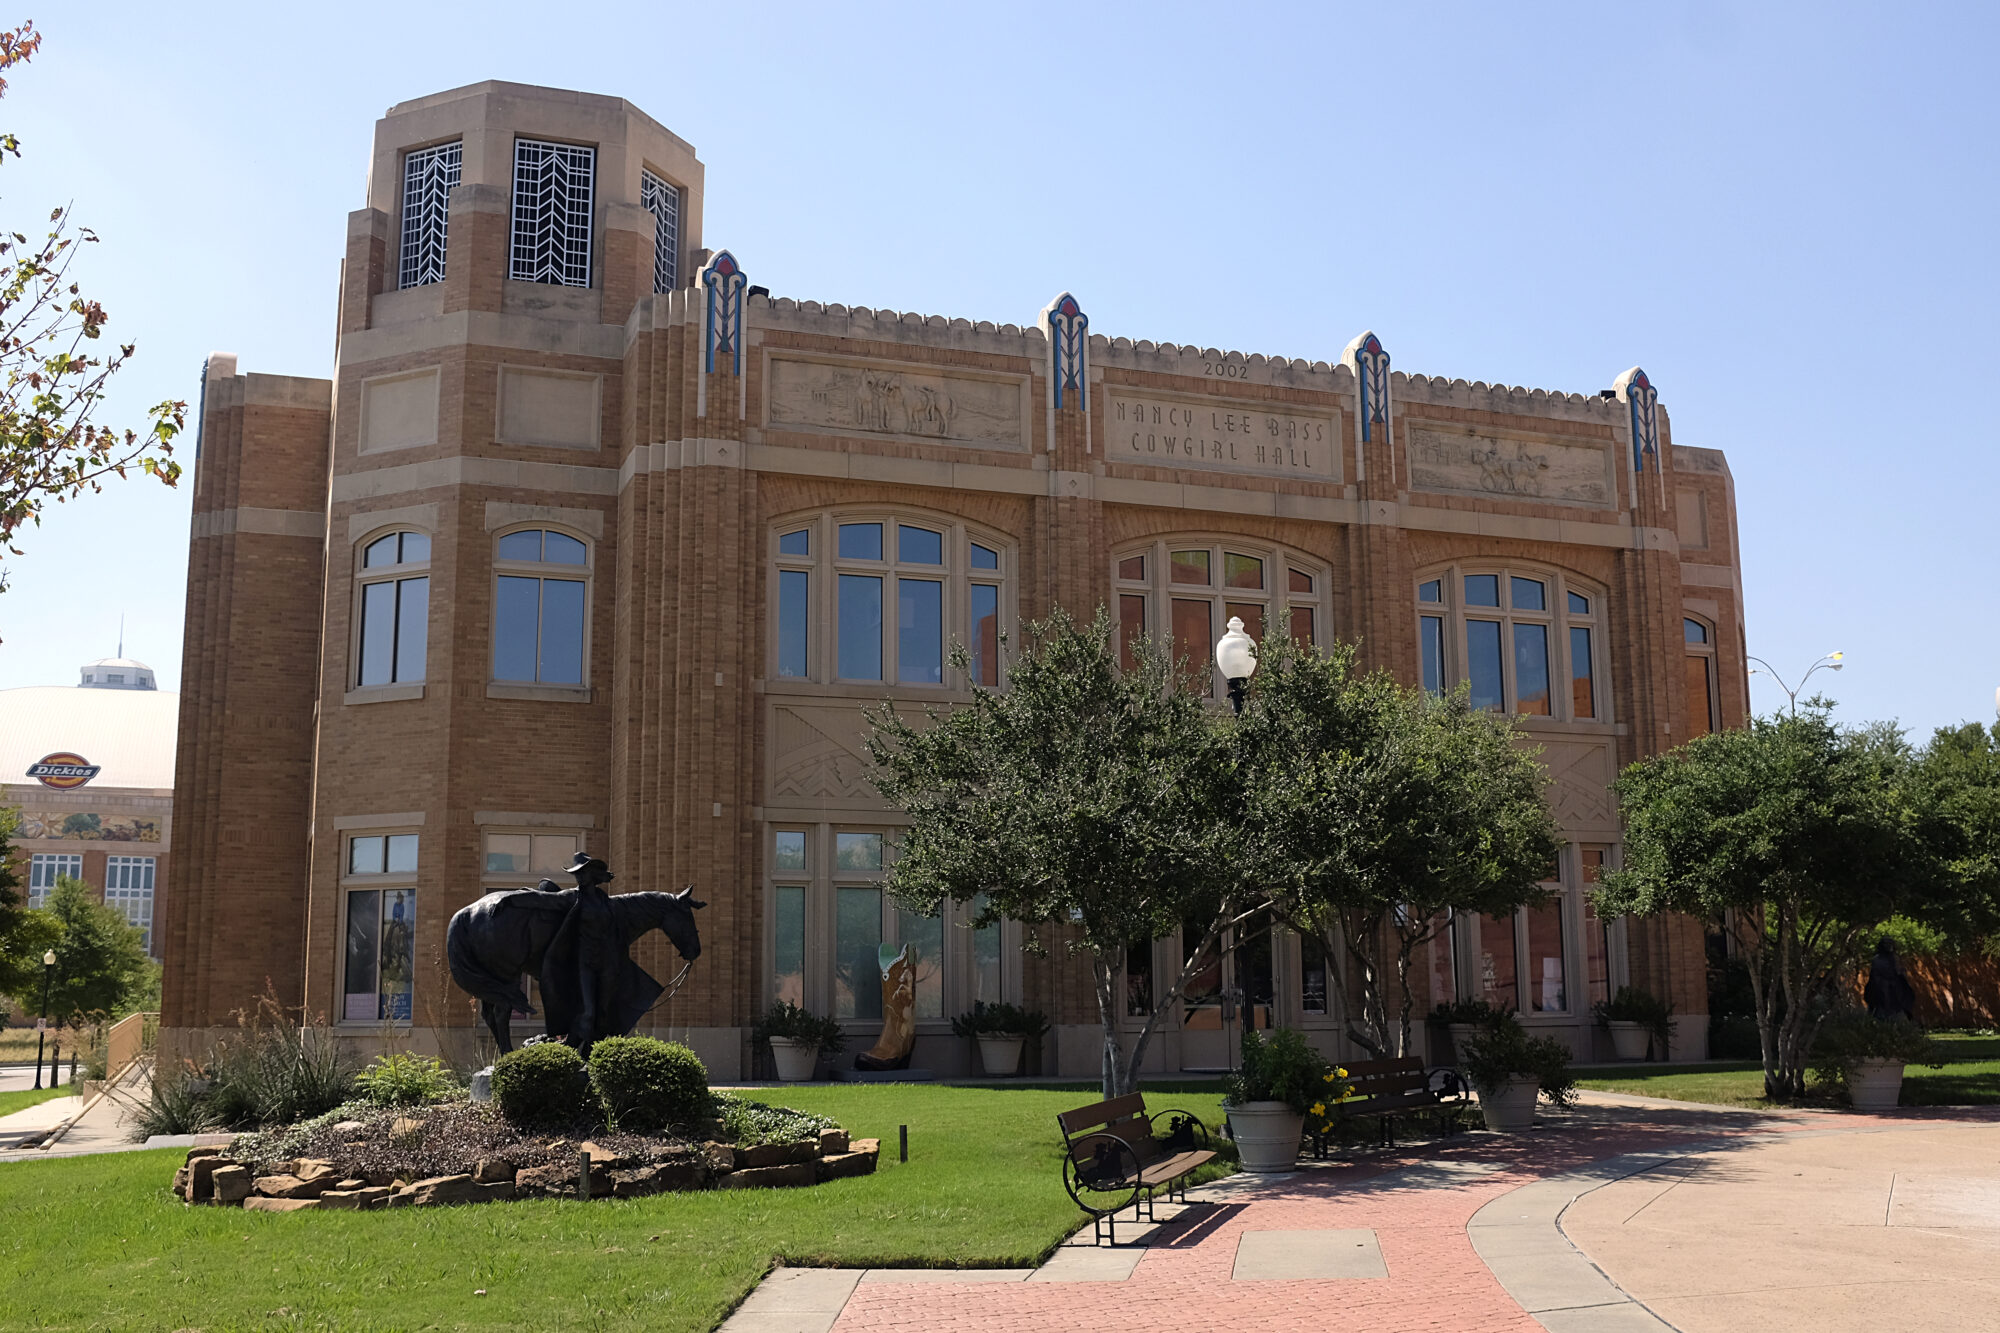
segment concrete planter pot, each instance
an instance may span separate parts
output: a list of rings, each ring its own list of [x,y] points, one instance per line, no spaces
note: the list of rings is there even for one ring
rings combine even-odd
[[[1848,1074],[1847,1083],[1853,1109],[1860,1111],[1893,1111],[1898,1106],[1905,1065],[1902,1061],[1883,1059],[1856,1060]]]
[[[988,1077],[1012,1077],[1019,1067],[1025,1038],[1019,1035],[983,1034],[977,1038],[983,1072]]]
[[[1610,1033],[1615,1056],[1620,1061],[1635,1061],[1644,1060],[1647,1054],[1651,1033],[1639,1022],[1608,1020],[1606,1026]]]
[[[1241,1168],[1247,1172],[1282,1172],[1292,1170],[1296,1164],[1303,1136],[1304,1118],[1284,1102],[1262,1101],[1226,1107],[1231,1135],[1239,1150]]]
[[[818,1049],[813,1045],[787,1038],[773,1037],[769,1039],[778,1079],[785,1082],[798,1082],[809,1081],[814,1077],[818,1061]]]
[[[1487,1129],[1502,1132],[1518,1132],[1532,1127],[1539,1086],[1535,1078],[1514,1078],[1494,1088],[1481,1087],[1476,1090],[1483,1120]]]

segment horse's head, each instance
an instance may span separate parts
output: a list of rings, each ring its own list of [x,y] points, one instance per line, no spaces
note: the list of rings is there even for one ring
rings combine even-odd
[[[706,907],[706,902],[692,898],[693,885],[688,885],[679,894],[666,894],[660,927],[667,935],[683,960],[690,963],[699,957],[702,947],[698,928],[693,911]]]

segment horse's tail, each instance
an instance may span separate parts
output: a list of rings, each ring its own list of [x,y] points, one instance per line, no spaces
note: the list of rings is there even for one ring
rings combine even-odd
[[[478,999],[509,1004],[516,1011],[531,1012],[528,1000],[521,986],[519,977],[501,977],[488,968],[474,946],[475,917],[492,915],[476,912],[477,902],[455,912],[448,925],[446,956],[451,975],[461,988]]]

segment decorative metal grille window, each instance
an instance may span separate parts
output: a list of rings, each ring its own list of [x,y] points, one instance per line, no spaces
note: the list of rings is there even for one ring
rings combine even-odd
[[[679,188],[642,169],[641,206],[654,215],[657,224],[654,263],[655,293],[664,293],[677,290],[680,200]]]
[[[591,248],[595,149],[519,138],[516,147],[510,276],[515,280],[578,287],[590,286]]]
[[[461,183],[462,143],[455,142],[406,154],[402,211],[399,286],[404,289],[442,281],[446,273],[449,191]]]

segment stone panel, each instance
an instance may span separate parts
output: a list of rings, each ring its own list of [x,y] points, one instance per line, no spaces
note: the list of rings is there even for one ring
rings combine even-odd
[[[860,704],[849,704],[784,701],[773,706],[770,728],[769,796],[774,801],[874,797],[874,792],[864,779],[867,766],[863,737],[867,729]]]
[[[1549,799],[1553,814],[1566,830],[1616,830],[1618,817],[1609,787],[1617,772],[1609,742],[1546,740],[1540,759],[1550,775]]]
[[[941,440],[987,448],[1025,450],[1029,447],[1026,379],[947,373],[909,365],[772,355],[767,366],[767,426],[863,434],[911,440]]]
[[[601,375],[502,365],[499,371],[498,442],[505,444],[596,450],[599,445]]]
[[[1199,468],[1233,473],[1338,483],[1341,479],[1338,429],[1331,416],[1223,399],[1177,399],[1114,389],[1106,392],[1104,409],[1107,460],[1175,468]]]
[[[434,445],[437,441],[439,380],[435,367],[417,371],[371,378],[362,382],[358,451],[364,454]]]
[[[1411,425],[1406,436],[1412,488],[1417,490],[1602,508],[1615,506],[1615,489],[1609,453],[1601,446],[1560,442],[1549,439],[1478,433],[1466,428]]]

